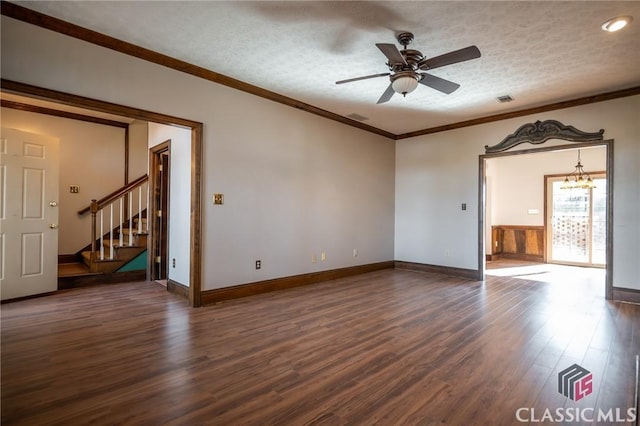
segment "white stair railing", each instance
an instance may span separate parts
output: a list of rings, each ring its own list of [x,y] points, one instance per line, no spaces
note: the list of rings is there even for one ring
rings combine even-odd
[[[148,225],[143,213],[149,209],[149,184],[146,176],[140,178],[130,187],[117,192],[117,195],[108,198],[99,203],[93,199],[90,208],[92,219],[92,235],[91,254],[92,260],[105,260],[105,232],[104,228],[106,219],[109,227],[108,234],[109,248],[108,259],[113,260],[115,256],[115,247],[134,246],[134,234],[143,234],[148,233]],[[123,234],[126,225],[125,214],[126,199],[128,199],[128,244],[124,241]],[[137,197],[137,210],[134,210],[133,198]],[[119,233],[115,239],[113,229],[119,229]],[[118,217],[115,221],[114,210],[118,211]],[[95,246],[98,241],[99,249]],[[98,218],[99,224],[95,223]],[[137,225],[134,224],[137,219]]]

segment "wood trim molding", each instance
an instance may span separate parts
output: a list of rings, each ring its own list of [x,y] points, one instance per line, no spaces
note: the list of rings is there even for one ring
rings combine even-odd
[[[571,100],[554,103],[538,107],[528,108],[516,111],[506,113],[502,113],[465,121],[425,129],[407,133],[396,135],[396,140],[409,138],[451,130],[514,118],[578,106],[606,101],[640,94],[640,86],[631,88],[584,97]]]
[[[208,305],[223,301],[255,295],[269,292],[302,286],[335,279],[347,277],[384,269],[390,269],[394,267],[394,261],[381,262],[355,266],[298,275],[262,281],[217,289],[202,291],[202,305]]]
[[[2,78],[0,81],[0,87],[3,91],[37,98],[52,101],[71,106],[79,107],[145,121],[151,121],[162,124],[179,126],[185,128],[191,128],[198,124],[198,122],[181,118],[125,106],[104,101],[97,100],[85,97],[14,81]],[[4,6],[5,2],[0,3]]]
[[[148,240],[148,251],[154,255],[148,256],[147,265],[147,277],[152,280],[160,278],[154,274],[154,270],[155,256],[158,255],[157,250],[160,245],[158,236],[158,232],[161,227],[160,219],[154,212],[162,209],[157,202],[157,196],[160,190],[160,183],[158,182],[157,175],[158,168],[161,164],[159,155],[164,152],[168,152],[170,162],[171,160],[171,139],[167,140],[149,148],[148,152],[149,182],[149,205],[150,207],[147,214],[148,222],[148,227],[151,231]],[[167,278],[167,288],[169,291],[168,267],[169,263],[167,258],[167,270],[164,271]],[[168,253],[169,236],[167,234],[167,255]],[[169,189],[167,187],[167,193],[170,201]],[[188,290],[186,296],[188,299]]]
[[[538,145],[543,143],[551,139],[557,139],[575,142],[586,142],[599,141],[603,140],[604,129],[600,129],[598,132],[584,132],[570,125],[566,125],[556,120],[549,120],[541,121],[539,120],[533,123],[528,123],[521,126],[513,133],[504,138],[501,142],[493,146],[485,145],[485,152],[489,153],[505,151],[523,143],[528,143]]]
[[[480,271],[453,267],[434,265],[402,261],[394,261],[395,268],[423,272],[435,273],[452,276],[465,278],[476,281],[482,280],[480,273]]]
[[[640,304],[640,290],[634,289],[621,288],[613,287],[613,301],[627,302],[631,303]]]
[[[129,162],[130,155],[130,151],[129,130],[129,125],[125,128],[124,143],[124,185],[129,185],[129,172],[130,160]]]
[[[127,129],[128,127],[128,123],[96,117],[65,111],[39,106],[31,105],[23,103],[2,99],[0,102],[0,106],[17,110],[65,118],[98,124]]]
[[[389,138],[394,140],[395,134],[383,130],[311,105],[251,84],[230,77],[181,60],[132,44],[86,28],[43,14],[13,3],[2,1],[1,6],[1,13],[6,16],[75,38],[144,60],[207,80],[298,109],[338,122]]]
[[[202,172],[204,166],[203,161],[203,124],[199,123],[192,128],[191,137],[192,137],[191,150],[191,212],[190,233],[191,237],[190,246],[190,256],[191,262],[190,275],[189,298],[190,302],[193,307],[200,307],[202,304],[201,278],[202,242],[202,187],[203,185]]]
[[[177,59],[106,35],[41,13],[7,1],[1,1],[2,15],[34,25],[135,57],[229,87],[301,110],[391,139],[397,140],[477,125],[496,121],[593,103],[640,94],[640,86],[564,101],[542,106],[488,116],[401,134],[396,134],[331,112],[271,91]]]
[[[189,288],[186,286],[171,279],[167,279],[167,291],[171,293],[175,294],[189,301]]]

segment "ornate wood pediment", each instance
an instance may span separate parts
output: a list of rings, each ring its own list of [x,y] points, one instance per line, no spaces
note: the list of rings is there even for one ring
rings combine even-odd
[[[590,133],[579,130],[572,126],[565,125],[555,120],[546,120],[526,124],[517,129],[514,133],[508,136],[499,143],[493,146],[485,145],[485,152],[490,153],[501,152],[523,143],[530,143],[535,145],[543,143],[550,139],[557,139],[575,142],[586,142],[603,140],[604,129],[600,129],[598,132]]]

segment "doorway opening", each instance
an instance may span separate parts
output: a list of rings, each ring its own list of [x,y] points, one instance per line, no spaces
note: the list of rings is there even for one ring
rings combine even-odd
[[[201,307],[201,290],[202,234],[201,219],[202,201],[201,197],[202,177],[202,163],[203,127],[202,123],[177,117],[106,102],[74,95],[67,93],[2,79],[2,92],[12,93],[27,97],[33,97],[48,101],[60,103],[101,113],[111,114],[152,123],[156,123],[187,130],[191,134],[188,142],[191,156],[190,169],[187,180],[189,182],[188,203],[190,213],[188,225],[189,230],[188,237],[189,262],[187,271],[189,286],[185,291],[180,293],[188,297],[189,303],[192,307]],[[167,291],[175,291],[168,287]]]
[[[152,230],[150,244],[152,256],[148,257],[149,278],[166,286],[168,275],[168,244],[169,234],[168,230],[169,216],[169,190],[170,168],[171,141],[168,140],[155,146],[150,149],[150,164],[149,168],[150,174],[151,212],[149,225]]]
[[[486,245],[487,241],[491,241],[491,222],[487,217],[487,209],[492,210],[487,205],[487,161],[496,158],[550,152],[558,152],[590,147],[605,147],[605,170],[600,174],[591,174],[599,177],[596,185],[600,187],[597,194],[592,194],[589,204],[594,204],[593,223],[591,229],[597,229],[590,244],[590,257],[592,263],[604,269],[604,295],[606,299],[612,299],[613,295],[612,273],[613,241],[613,209],[612,205],[613,175],[613,140],[606,141],[581,142],[564,145],[521,150],[510,152],[500,152],[484,154],[479,156],[479,226],[478,233],[479,237],[478,254],[479,276],[484,280],[487,267],[487,253],[491,253]],[[553,241],[545,231],[543,241],[545,257],[543,261],[549,263],[549,247]],[[537,209],[531,209],[526,206],[521,206],[528,214],[538,214]],[[553,210],[545,205],[545,219],[549,221],[548,214]],[[537,184],[544,188],[545,182],[541,177]],[[581,201],[585,202],[584,194]],[[580,265],[580,262],[570,264]],[[583,264],[580,266],[593,266]]]

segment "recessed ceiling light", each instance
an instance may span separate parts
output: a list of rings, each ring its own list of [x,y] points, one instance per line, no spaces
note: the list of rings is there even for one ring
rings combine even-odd
[[[603,23],[601,27],[604,31],[611,32],[615,32],[622,29],[630,23],[634,19],[630,16],[620,16],[618,17],[612,18]]]

